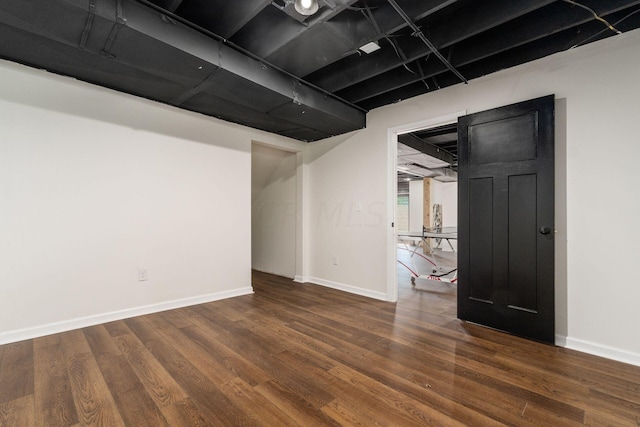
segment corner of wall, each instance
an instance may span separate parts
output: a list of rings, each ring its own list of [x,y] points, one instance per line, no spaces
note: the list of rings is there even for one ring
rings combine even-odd
[[[0,332],[0,345],[16,342],[92,326],[109,322],[180,308],[212,302],[239,296],[248,295],[253,293],[252,287],[245,287],[237,289],[171,301],[106,313],[89,316],[27,328],[12,331]]]
[[[637,366],[640,366],[640,354],[592,342],[559,335],[556,335],[556,345],[569,349],[582,352],[612,360]]]

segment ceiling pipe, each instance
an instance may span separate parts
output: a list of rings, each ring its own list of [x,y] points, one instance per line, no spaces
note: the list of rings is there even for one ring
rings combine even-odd
[[[388,0],[388,2],[411,28],[414,31],[413,35],[419,38],[445,65],[451,71],[466,84],[468,84],[468,80],[447,60],[427,38],[421,30],[398,4],[395,0]]]

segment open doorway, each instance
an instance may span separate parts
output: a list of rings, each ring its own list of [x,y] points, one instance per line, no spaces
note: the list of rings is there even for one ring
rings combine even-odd
[[[398,135],[397,162],[397,187],[396,232],[398,237],[397,252],[398,275],[397,282],[400,291],[451,293],[451,298],[455,300],[455,284],[457,280],[457,148],[457,121]]]
[[[458,147],[459,151],[458,176],[460,235],[458,258],[461,280],[456,284],[458,318],[531,339],[553,343],[555,330],[554,209],[554,134],[554,95],[550,95],[458,117]],[[389,138],[391,149],[398,155],[397,145],[403,135],[414,131],[410,129],[394,129]],[[434,272],[425,279],[442,280],[437,263],[432,257],[430,269]],[[432,235],[425,229],[420,237],[425,242],[434,236],[446,239],[443,226],[439,235]],[[447,123],[432,123],[423,129],[429,129]],[[395,294],[397,300],[398,282],[395,276]],[[398,238],[401,234],[393,228],[392,233]],[[415,271],[413,276],[422,276]]]
[[[452,234],[443,238],[430,238],[424,235],[431,230],[455,231],[457,225],[457,121],[464,111],[398,127],[389,130],[389,135],[390,172],[391,192],[394,198],[390,202],[394,225],[390,228],[389,251],[388,255],[390,276],[388,280],[388,299],[395,302],[398,298],[398,284],[419,290],[430,282],[455,282],[455,271],[457,264],[457,242]],[[397,239],[402,234],[407,238]]]
[[[251,246],[252,262],[252,269],[285,277],[294,278],[296,274],[297,244],[297,154],[269,146],[252,143],[252,236]]]

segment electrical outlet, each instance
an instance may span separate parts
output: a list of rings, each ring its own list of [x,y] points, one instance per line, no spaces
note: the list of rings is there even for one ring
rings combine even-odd
[[[338,257],[339,256],[335,255],[333,257],[333,265],[338,265]]]
[[[143,267],[139,267],[138,270],[138,281],[147,281],[149,273],[148,268]]]

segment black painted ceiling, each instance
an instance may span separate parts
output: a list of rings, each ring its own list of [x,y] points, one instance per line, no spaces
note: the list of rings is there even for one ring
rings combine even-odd
[[[640,1],[626,0],[319,0],[320,10],[309,18],[296,13],[290,0],[0,0],[0,57],[241,124],[310,142],[364,127],[366,111],[594,41],[640,27]],[[358,47],[374,40],[381,48],[368,55]]]

